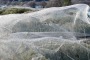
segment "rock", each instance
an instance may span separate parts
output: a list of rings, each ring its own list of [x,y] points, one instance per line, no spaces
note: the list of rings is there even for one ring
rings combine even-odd
[[[73,5],[64,7],[56,7],[44,9],[37,12],[25,14],[13,14],[0,16],[0,22],[1,20],[0,24],[0,28],[1,26],[0,31],[1,35],[0,35],[1,37],[12,33],[21,32],[75,32],[73,31],[78,32],[82,31],[78,29],[81,28],[81,30],[84,23],[86,24],[84,25],[90,24],[90,23],[89,19],[87,15],[89,7],[88,5],[84,4],[75,4],[77,5]]]
[[[74,29],[76,25],[77,27],[75,28],[80,29],[78,28],[80,27],[85,25],[81,25],[82,23],[89,25],[87,24],[90,24],[89,20],[87,16],[88,11],[89,7],[88,5],[82,4],[76,4],[78,5],[74,5],[65,7],[48,8],[37,12],[25,14],[15,14],[0,16],[0,49],[0,60],[89,60],[90,58],[90,47],[89,40],[83,40],[85,39],[78,40],[76,39],[74,34],[72,34],[75,33]],[[79,27],[77,25],[79,25],[80,23],[80,25]],[[83,34],[79,33],[77,34],[81,34],[81,35]],[[76,32],[78,32],[77,30]]]

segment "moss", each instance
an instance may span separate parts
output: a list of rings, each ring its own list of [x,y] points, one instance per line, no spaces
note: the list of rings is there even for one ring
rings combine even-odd
[[[64,0],[63,5],[70,5],[71,4],[71,0]]]
[[[29,9],[19,8],[8,8],[0,11],[0,15],[11,14],[19,14],[24,13],[29,11],[33,11]]]

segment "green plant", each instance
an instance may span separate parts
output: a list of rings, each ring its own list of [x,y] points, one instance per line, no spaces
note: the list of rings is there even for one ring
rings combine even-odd
[[[19,8],[6,8],[8,9],[1,10],[0,13],[1,15],[10,14],[19,14],[24,13],[29,11],[33,11],[29,9]]]

